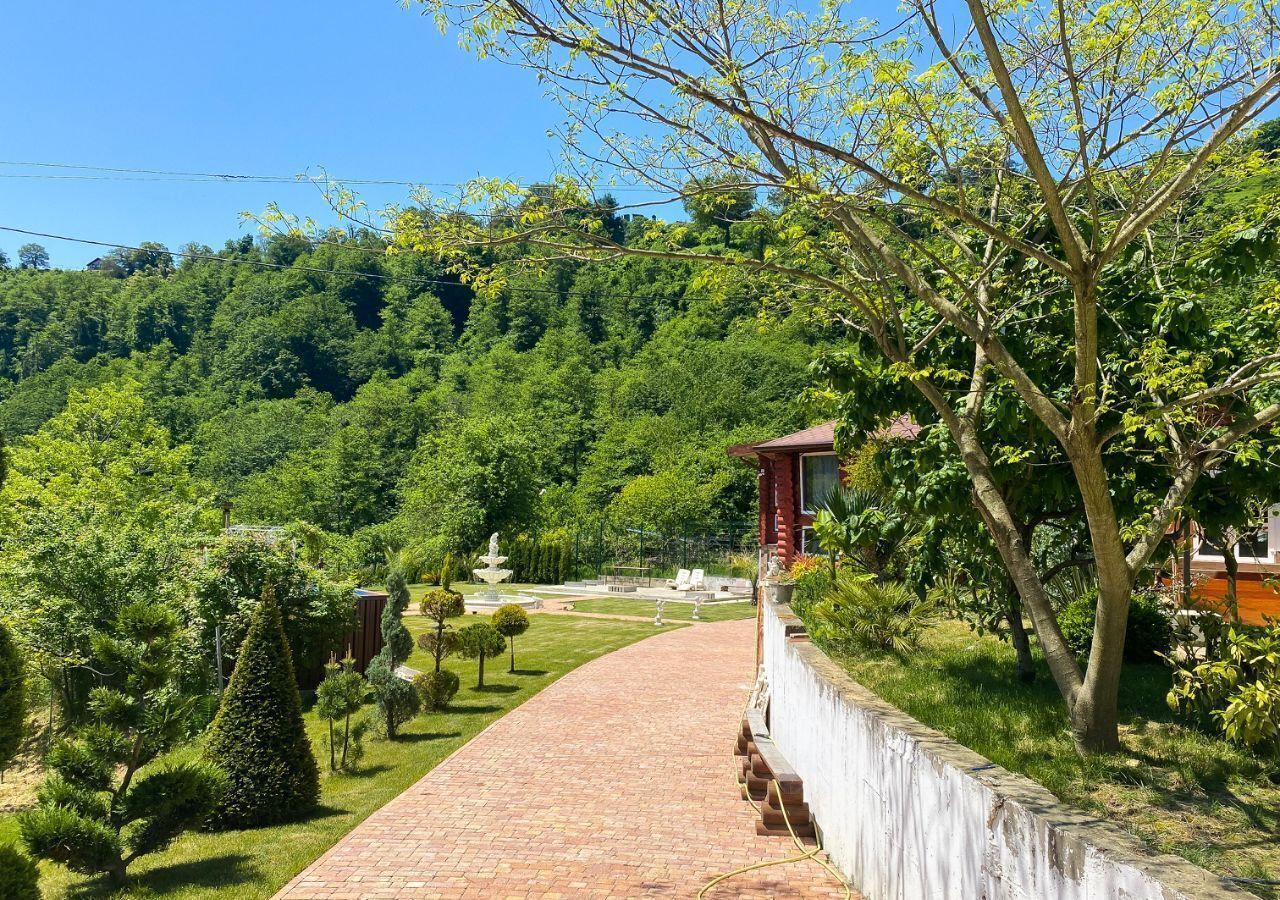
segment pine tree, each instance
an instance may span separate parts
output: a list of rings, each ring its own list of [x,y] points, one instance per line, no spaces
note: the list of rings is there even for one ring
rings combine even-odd
[[[95,658],[112,676],[108,683],[91,690],[88,706],[92,719],[55,743],[45,759],[49,774],[38,794],[38,807],[17,816],[22,840],[34,856],[61,863],[78,872],[106,875],[114,887],[125,884],[128,867],[140,856],[164,849],[180,832],[198,826],[211,811],[224,783],[221,771],[194,761],[153,764],[186,735],[192,703],[180,692],[180,660],[185,648],[177,616],[161,603],[135,602],[122,609],[110,632],[98,631],[93,638]]]
[[[333,660],[326,666],[326,677],[317,688],[315,713],[328,721],[328,746],[330,770],[335,771],[347,768],[353,747],[352,716],[358,712],[366,699],[366,687],[364,679],[354,668],[354,660],[349,657],[340,664]],[[355,746],[358,751],[361,726],[357,725]],[[341,736],[335,735],[335,726],[339,721],[342,725]],[[340,740],[341,745],[340,760],[337,748]]]
[[[210,729],[206,755],[228,775],[228,787],[213,819],[221,827],[241,827],[289,821],[311,810],[319,798],[319,770],[306,733],[290,650],[284,633],[282,619],[270,589],[255,614],[215,720]]]

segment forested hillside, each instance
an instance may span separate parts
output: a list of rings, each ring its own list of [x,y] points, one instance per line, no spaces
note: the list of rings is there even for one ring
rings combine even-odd
[[[690,263],[629,258],[590,266],[561,260],[544,265],[481,297],[421,254],[390,255],[374,233],[351,231],[308,242],[296,237],[233,240],[220,250],[191,246],[176,256],[159,247],[114,252],[93,271],[0,271],[0,424],[10,443],[32,433],[65,407],[69,394],[108,383],[141,395],[148,415],[190,450],[186,457],[199,494],[231,501],[237,523],[284,523],[301,520],[354,540],[354,554],[374,558],[387,543],[438,552],[474,547],[492,530],[533,533],[605,515],[654,528],[753,516],[755,473],[724,455],[725,445],[788,431],[808,422],[799,402],[822,330],[795,317],[761,327],[758,297],[718,295]],[[721,218],[677,227],[686,243],[711,253],[753,238],[748,228]],[[610,218],[619,238],[643,242],[653,222]]]

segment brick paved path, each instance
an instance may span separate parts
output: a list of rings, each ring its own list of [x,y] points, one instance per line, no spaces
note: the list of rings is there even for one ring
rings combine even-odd
[[[276,896],[293,900],[304,898],[607,898],[691,897],[713,876],[751,863],[794,855],[791,839],[756,836],[752,809],[740,798],[733,774],[732,742],[753,674],[754,622],[746,619],[668,631],[593,661],[573,671],[501,719],[364,822]],[[707,898],[840,898],[844,893],[818,864],[806,862],[768,868],[723,882]]]

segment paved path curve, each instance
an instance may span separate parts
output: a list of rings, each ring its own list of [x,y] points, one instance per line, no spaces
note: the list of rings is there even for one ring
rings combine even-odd
[[[732,741],[753,674],[754,622],[739,620],[668,631],[595,660],[570,673],[500,719],[350,833],[276,896],[282,898],[487,898],[608,898],[693,897],[714,875],[756,862],[794,855],[790,839],[755,835],[753,811],[740,797],[733,777]],[[706,898],[842,898],[843,892],[818,864],[807,862],[768,868],[724,882]]]

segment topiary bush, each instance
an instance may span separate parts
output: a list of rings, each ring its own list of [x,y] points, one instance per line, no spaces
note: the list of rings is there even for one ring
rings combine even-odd
[[[433,656],[435,673],[441,671],[441,665],[444,658],[456,650],[456,637],[447,623],[449,619],[456,618],[463,615],[465,611],[464,599],[461,593],[443,588],[427,591],[420,603],[420,613],[434,624],[432,631],[426,632],[418,636],[418,643],[421,648]]]
[[[1172,642],[1172,618],[1154,595],[1141,592],[1134,594],[1131,600],[1125,638],[1124,660],[1135,663],[1148,663],[1159,662],[1162,654],[1168,653]],[[1067,644],[1078,657],[1085,658],[1090,653],[1096,616],[1097,590],[1093,589],[1077,596],[1068,602],[1058,614],[1058,623]]]
[[[289,645],[272,591],[268,589],[253,619],[229,683],[210,731],[206,751],[208,758],[226,772],[229,784],[210,821],[215,827],[238,828],[277,823],[297,818],[313,809],[319,797],[319,771],[305,728]]]
[[[412,637],[403,623],[402,615],[408,607],[410,600],[404,566],[399,554],[388,554],[388,565],[389,571],[387,583],[388,598],[380,620],[380,629],[383,640],[383,648],[382,653],[388,656],[393,666],[400,664],[406,660],[412,651],[413,643]]]
[[[394,741],[401,726],[417,714],[420,708],[420,698],[413,685],[398,676],[384,655],[379,655],[373,659],[366,670],[365,677],[374,695],[377,711],[377,717],[385,737]]]
[[[0,772],[4,771],[16,755],[21,745],[24,732],[25,714],[24,672],[18,650],[7,627],[0,621]]]
[[[38,885],[39,874],[35,862],[11,844],[0,844],[0,898],[7,900],[40,900],[41,895]]]
[[[491,623],[477,622],[462,628],[458,633],[459,654],[468,659],[478,659],[478,671],[477,688],[484,688],[484,667],[486,658],[491,658],[505,652],[507,643],[506,639]]]
[[[514,638],[524,633],[529,628],[530,622],[527,612],[519,606],[514,604],[506,604],[496,610],[491,619],[491,625],[503,636],[508,639],[510,650],[510,665],[509,672],[514,673],[514,651],[515,643]]]
[[[437,672],[422,674],[415,677],[413,685],[423,708],[428,711],[438,711],[446,708],[460,688],[460,679],[456,674],[446,669]]]

